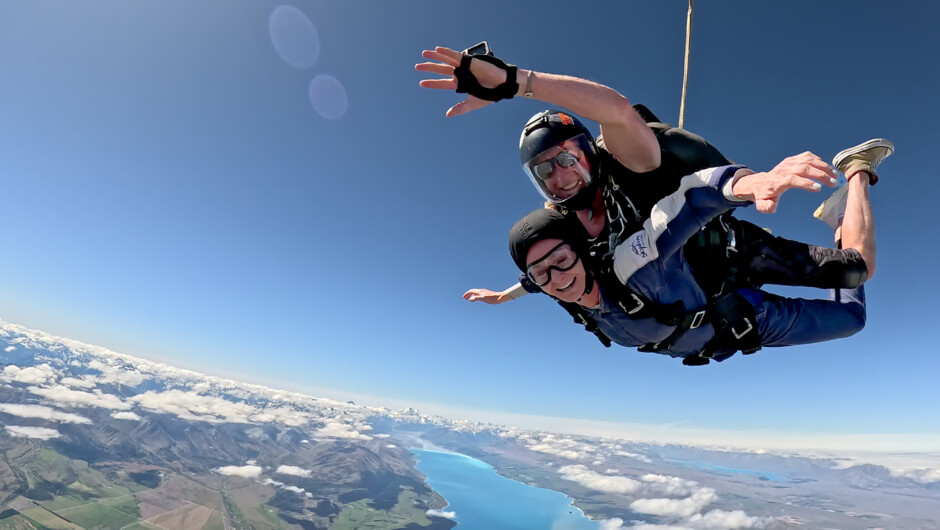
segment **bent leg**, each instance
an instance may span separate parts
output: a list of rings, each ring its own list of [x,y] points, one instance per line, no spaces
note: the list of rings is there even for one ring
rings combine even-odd
[[[851,177],[847,184],[848,186],[845,214],[840,227],[842,244],[844,249],[855,249],[862,257],[866,265],[868,278],[874,275],[875,267],[875,250],[874,221],[869,196],[869,174],[865,171],[860,171]]]
[[[803,286],[824,289],[852,289],[862,284],[868,277],[865,261],[858,250],[828,248],[774,236],[759,226],[727,215],[713,220],[684,246],[685,255],[700,285],[708,291],[723,291],[722,286],[728,283],[736,287],[759,287],[766,284]]]
[[[830,291],[830,300],[814,300],[798,298],[788,298],[761,291],[742,289],[741,293],[755,305],[762,346],[786,346],[822,342],[851,336],[864,328],[866,321],[866,314],[864,286],[855,289],[837,290]]]
[[[734,231],[737,251],[734,258],[748,285],[757,287],[766,284],[800,286],[829,289],[850,289],[860,286],[868,277],[866,264],[862,255],[855,249],[837,249],[818,246],[774,236],[752,223],[735,219],[728,219]]]

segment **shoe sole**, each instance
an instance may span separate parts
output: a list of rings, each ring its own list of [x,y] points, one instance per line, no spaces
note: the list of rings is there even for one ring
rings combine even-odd
[[[832,166],[837,167],[846,158],[850,156],[867,150],[876,147],[884,147],[888,149],[888,153],[882,158],[886,158],[892,154],[894,150],[894,144],[889,140],[881,138],[877,138],[865,142],[859,145],[841,151],[832,159]]]
[[[835,191],[822,202],[813,214],[813,218],[814,217],[818,219],[822,218],[823,212],[826,208],[827,205],[836,203],[842,200],[841,195],[845,195],[845,191],[843,189],[846,185],[844,184]]]
[[[820,220],[833,229],[837,228],[839,225],[838,217],[832,220],[834,222],[830,224],[828,217],[831,217],[831,210],[844,200],[848,186],[846,183],[841,186],[822,202],[813,214],[813,217]]]

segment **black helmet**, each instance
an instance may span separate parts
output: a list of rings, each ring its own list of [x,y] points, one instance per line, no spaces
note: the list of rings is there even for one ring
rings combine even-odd
[[[577,210],[589,207],[595,196],[598,183],[598,152],[593,136],[581,122],[570,114],[559,110],[546,110],[536,114],[526,123],[520,139],[520,159],[527,174],[540,192],[548,201]],[[577,147],[583,154],[591,171],[583,171],[581,176],[584,181],[583,187],[571,197],[563,197],[553,194],[544,182],[558,163],[552,159],[540,160],[540,155],[569,140],[575,142]],[[562,167],[566,167],[562,161]]]
[[[556,210],[542,208],[531,212],[515,223],[510,231],[509,238],[510,253],[514,262],[523,273],[527,273],[527,258],[529,250],[538,242],[547,239],[558,239],[566,242],[584,264],[587,253],[588,233],[578,221],[566,217]],[[586,283],[583,295],[592,291],[594,285],[592,272],[585,265]]]

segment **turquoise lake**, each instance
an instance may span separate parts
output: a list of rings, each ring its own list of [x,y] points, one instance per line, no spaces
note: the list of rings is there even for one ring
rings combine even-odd
[[[417,469],[426,475],[428,484],[448,501],[449,505],[441,511],[454,512],[458,530],[494,530],[509,529],[532,530],[597,530],[598,524],[585,516],[571,504],[572,499],[559,492],[538,488],[508,479],[498,474],[493,467],[479,460],[459,454],[413,449],[418,461]]]

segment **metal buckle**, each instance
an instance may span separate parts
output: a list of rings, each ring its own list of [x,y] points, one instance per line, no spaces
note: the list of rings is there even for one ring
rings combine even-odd
[[[747,325],[747,329],[740,333],[740,334],[735,331],[734,327],[731,327],[731,331],[733,335],[736,339],[740,339],[749,332],[753,329],[753,326],[748,318],[745,318],[744,321]]]
[[[633,310],[629,311],[627,311],[627,314],[631,314],[631,315],[638,312],[638,311],[642,310],[645,305],[637,296],[636,294],[632,293],[631,292],[631,297],[635,300],[638,305]]]
[[[695,329],[701,325],[706,315],[706,310],[702,310],[697,312],[694,316],[691,324],[689,329]]]
[[[732,253],[736,253],[739,251],[736,247],[736,239],[734,231],[726,225],[723,219],[719,218],[719,222],[727,234],[726,257],[730,258]]]

